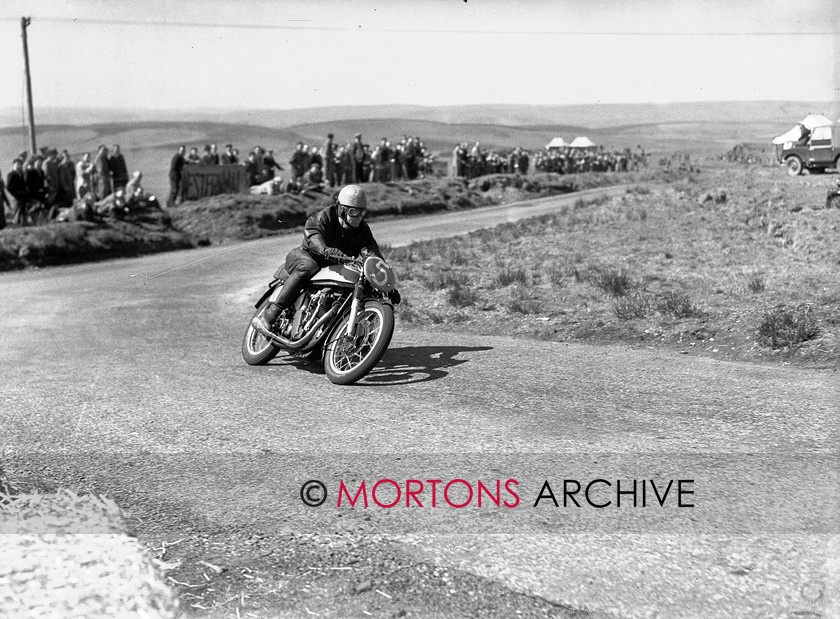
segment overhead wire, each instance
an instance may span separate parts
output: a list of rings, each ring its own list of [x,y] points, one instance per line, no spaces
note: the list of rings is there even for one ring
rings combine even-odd
[[[289,20],[298,25],[284,24],[259,24],[251,23],[239,24],[204,22],[174,21],[149,21],[116,19],[84,18],[37,17],[38,21],[52,23],[161,27],[172,28],[193,28],[304,31],[390,33],[442,34],[521,35],[576,36],[700,36],[704,37],[773,36],[832,36],[836,34],[833,30],[787,31],[707,31],[679,30],[618,31],[612,30],[603,31],[593,30],[501,30],[465,29],[396,28],[368,27],[360,25],[353,26],[301,25],[305,20]],[[0,21],[17,21],[9,17]]]

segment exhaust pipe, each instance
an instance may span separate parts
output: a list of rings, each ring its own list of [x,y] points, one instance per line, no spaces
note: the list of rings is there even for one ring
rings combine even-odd
[[[304,348],[312,339],[316,331],[336,314],[339,311],[333,306],[326,314],[317,321],[313,327],[309,330],[305,336],[298,340],[292,340],[270,332],[270,339],[284,347],[293,350],[298,350]]]

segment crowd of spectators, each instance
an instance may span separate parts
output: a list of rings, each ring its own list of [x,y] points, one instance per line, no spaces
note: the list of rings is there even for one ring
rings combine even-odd
[[[94,158],[89,152],[82,153],[78,162],[74,161],[69,151],[65,149],[60,152],[53,148],[43,148],[36,154],[22,152],[14,160],[4,183],[0,178],[0,204],[3,208],[0,214],[0,227],[6,227],[5,208],[9,208],[13,222],[19,226],[42,223],[58,218],[62,212],[77,207],[90,213],[117,214],[125,212],[140,202],[146,203],[151,197],[141,187],[142,175],[139,171],[129,177],[127,164],[118,144],[114,144],[110,151],[105,145],[100,145]],[[12,201],[7,197],[6,192],[12,196]]]
[[[181,146],[171,160],[169,173],[170,193],[167,205],[172,206],[183,201],[182,182],[184,166],[193,165],[211,166],[220,165],[240,165],[246,169],[248,183],[253,193],[298,193],[317,191],[350,183],[369,182],[384,182],[422,178],[431,173],[433,157],[419,137],[405,136],[394,145],[385,137],[373,148],[362,139],[362,134],[356,134],[353,140],[343,144],[336,141],[334,134],[330,133],[322,146],[298,142],[288,161],[288,178],[283,178],[284,167],[278,162],[273,151],[256,145],[243,159],[233,144],[227,144],[224,153],[219,154],[216,144],[205,145],[203,155],[199,155],[198,147],[192,147],[187,154],[185,146]]]
[[[535,169],[542,172],[552,172],[562,174],[589,172],[623,172],[636,171],[647,165],[647,157],[644,149],[639,146],[635,151],[627,148],[622,151],[609,151],[602,147],[580,148],[568,147],[547,149],[537,152],[535,158]]]
[[[455,146],[452,156],[451,174],[458,177],[471,178],[491,173],[528,174],[529,170],[566,174],[584,172],[621,172],[634,171],[647,164],[644,149],[640,146],[634,151],[628,148],[623,151],[607,151],[603,147],[577,148],[573,147],[542,149],[532,153],[520,147],[508,152],[483,149],[480,142],[476,142],[471,149],[465,142]]]
[[[451,174],[458,177],[473,178],[491,173],[527,174],[530,167],[531,157],[528,151],[518,148],[507,154],[493,150],[488,151],[481,147],[481,143],[477,141],[472,148],[468,148],[468,144],[464,142],[456,145],[453,151],[451,166]]]

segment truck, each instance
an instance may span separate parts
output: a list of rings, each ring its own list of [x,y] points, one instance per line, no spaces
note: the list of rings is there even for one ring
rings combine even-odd
[[[821,115],[809,115],[796,126],[773,140],[778,162],[783,165],[790,176],[797,176],[807,169],[811,173],[822,173],[828,168],[840,169],[840,125]]]

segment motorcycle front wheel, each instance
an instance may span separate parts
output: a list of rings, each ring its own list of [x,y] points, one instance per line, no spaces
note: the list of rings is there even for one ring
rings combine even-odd
[[[243,358],[248,365],[264,365],[278,354],[280,349],[258,332],[253,326],[250,320],[242,342],[242,354]],[[265,310],[269,302],[267,299],[260,306],[254,316],[258,316]]]
[[[354,336],[348,337],[346,333],[349,316],[345,316],[331,334],[324,346],[324,370],[329,380],[334,384],[345,385],[351,384],[366,376],[379,361],[389,345],[394,329],[394,316],[392,306],[370,299],[358,313]]]

